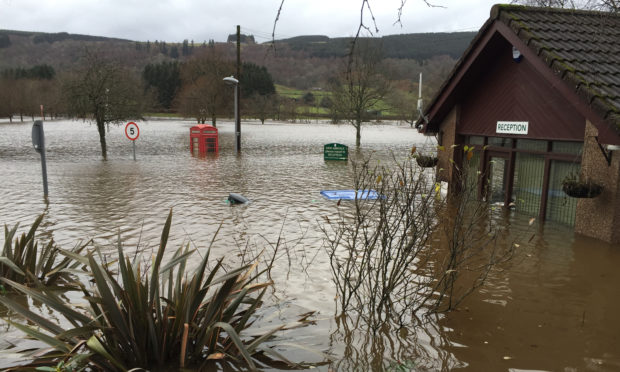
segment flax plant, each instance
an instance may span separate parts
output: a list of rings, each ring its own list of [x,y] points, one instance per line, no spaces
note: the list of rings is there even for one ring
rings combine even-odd
[[[81,287],[86,303],[83,311],[76,310],[73,305],[65,302],[45,288],[31,289],[7,279],[0,280],[48,306],[63,316],[70,327],[66,329],[41,317],[5,296],[0,297],[0,303],[38,325],[40,329],[12,323],[30,335],[50,345],[55,351],[35,361],[32,365],[52,367],[60,363],[71,368],[112,371],[143,370],[179,370],[185,368],[204,370],[214,367],[214,363],[232,362],[253,369],[257,368],[257,358],[264,361],[265,355],[278,357],[278,353],[260,345],[286,326],[281,326],[258,336],[244,337],[242,332],[252,325],[266,289],[272,285],[272,281],[258,281],[266,269],[258,271],[258,261],[224,272],[221,259],[216,260],[212,269],[208,268],[210,247],[194,271],[187,269],[188,260],[196,252],[187,246],[179,248],[166,263],[163,262],[172,218],[172,210],[164,225],[158,250],[150,265],[145,265],[138,255],[132,259],[124,255],[120,237],[117,247],[118,260],[115,270],[98,258],[94,251],[85,256],[72,255],[87,266],[94,282],[94,288]]]
[[[80,264],[68,256],[61,257],[63,250],[57,247],[52,238],[45,246],[36,241],[36,232],[43,219],[43,213],[33,223],[28,232],[16,237],[16,234],[19,224],[10,229],[5,225],[4,233],[5,237],[4,247],[0,256],[0,277],[28,286],[33,286],[37,284],[48,286],[69,285],[73,280],[73,274]],[[79,244],[70,252],[78,255],[89,243]],[[11,289],[9,284],[6,289]]]

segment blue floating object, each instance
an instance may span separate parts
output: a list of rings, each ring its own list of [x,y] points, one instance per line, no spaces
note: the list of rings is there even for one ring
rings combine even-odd
[[[366,189],[362,190],[352,190],[324,190],[320,192],[320,194],[330,200],[355,200],[357,192],[357,199],[379,199],[379,194],[374,190],[370,190]]]

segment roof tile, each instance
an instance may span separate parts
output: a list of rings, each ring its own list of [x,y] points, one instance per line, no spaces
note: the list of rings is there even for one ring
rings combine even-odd
[[[447,113],[447,99],[456,85],[449,85],[458,77],[457,73],[467,66],[466,60],[480,44],[488,30],[493,28],[496,23],[503,23],[537,56],[578,94],[612,129],[612,133],[606,130],[607,139],[613,138],[614,132],[620,139],[620,14],[565,9],[528,7],[513,5],[495,5],[491,10],[491,16],[474,39],[462,58],[458,61],[450,75],[426,110],[429,116],[423,116],[419,123],[424,125],[424,131],[434,131]],[[616,137],[612,142],[618,142]]]
[[[550,66],[559,75],[573,84],[582,97],[600,111],[602,116],[616,121],[616,126],[620,129],[620,65],[620,14],[549,8],[533,8],[501,5],[497,14],[498,19],[506,24]]]

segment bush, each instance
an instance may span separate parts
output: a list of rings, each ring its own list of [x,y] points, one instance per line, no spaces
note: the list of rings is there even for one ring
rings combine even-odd
[[[72,282],[72,271],[81,264],[72,259],[68,254],[78,254],[89,244],[78,245],[61,260],[59,254],[64,252],[55,245],[53,239],[49,241],[47,245],[40,246],[35,240],[36,231],[45,215],[40,215],[35,221],[27,234],[23,234],[19,237],[15,238],[19,223],[10,230],[5,224],[5,241],[0,260],[0,277],[16,283],[28,286],[33,286],[38,284],[47,286],[68,285]]]
[[[36,314],[6,296],[0,296],[0,303],[37,325],[47,333],[25,325],[11,323],[31,336],[48,344],[55,350],[32,362],[32,366],[47,368],[82,369],[113,371],[125,371],[133,368],[170,370],[188,367],[204,369],[213,363],[224,361],[240,362],[252,369],[256,368],[256,358],[262,354],[279,355],[267,348],[260,349],[260,345],[285,325],[258,336],[245,338],[239,334],[251,325],[266,289],[273,283],[257,279],[268,269],[257,271],[258,261],[223,273],[222,259],[217,260],[213,269],[208,270],[209,250],[194,271],[186,270],[187,261],[195,251],[180,247],[166,264],[162,262],[168,239],[172,216],[171,211],[163,228],[159,248],[150,268],[145,268],[138,256],[131,260],[124,255],[119,236],[118,257],[115,270],[103,261],[97,248],[85,256],[73,255],[75,259],[87,266],[95,288],[80,287],[87,301],[86,312],[81,312],[47,288],[32,289],[6,278],[0,280],[10,286],[55,310],[71,327],[67,329]]]

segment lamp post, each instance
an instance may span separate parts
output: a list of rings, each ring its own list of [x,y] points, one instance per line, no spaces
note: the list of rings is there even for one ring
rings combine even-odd
[[[239,81],[232,76],[223,78],[226,83],[230,85],[234,85],[234,100],[235,122],[235,151],[240,154],[241,144],[241,127],[239,113],[239,106],[238,102],[239,98],[239,94],[238,89]]]

